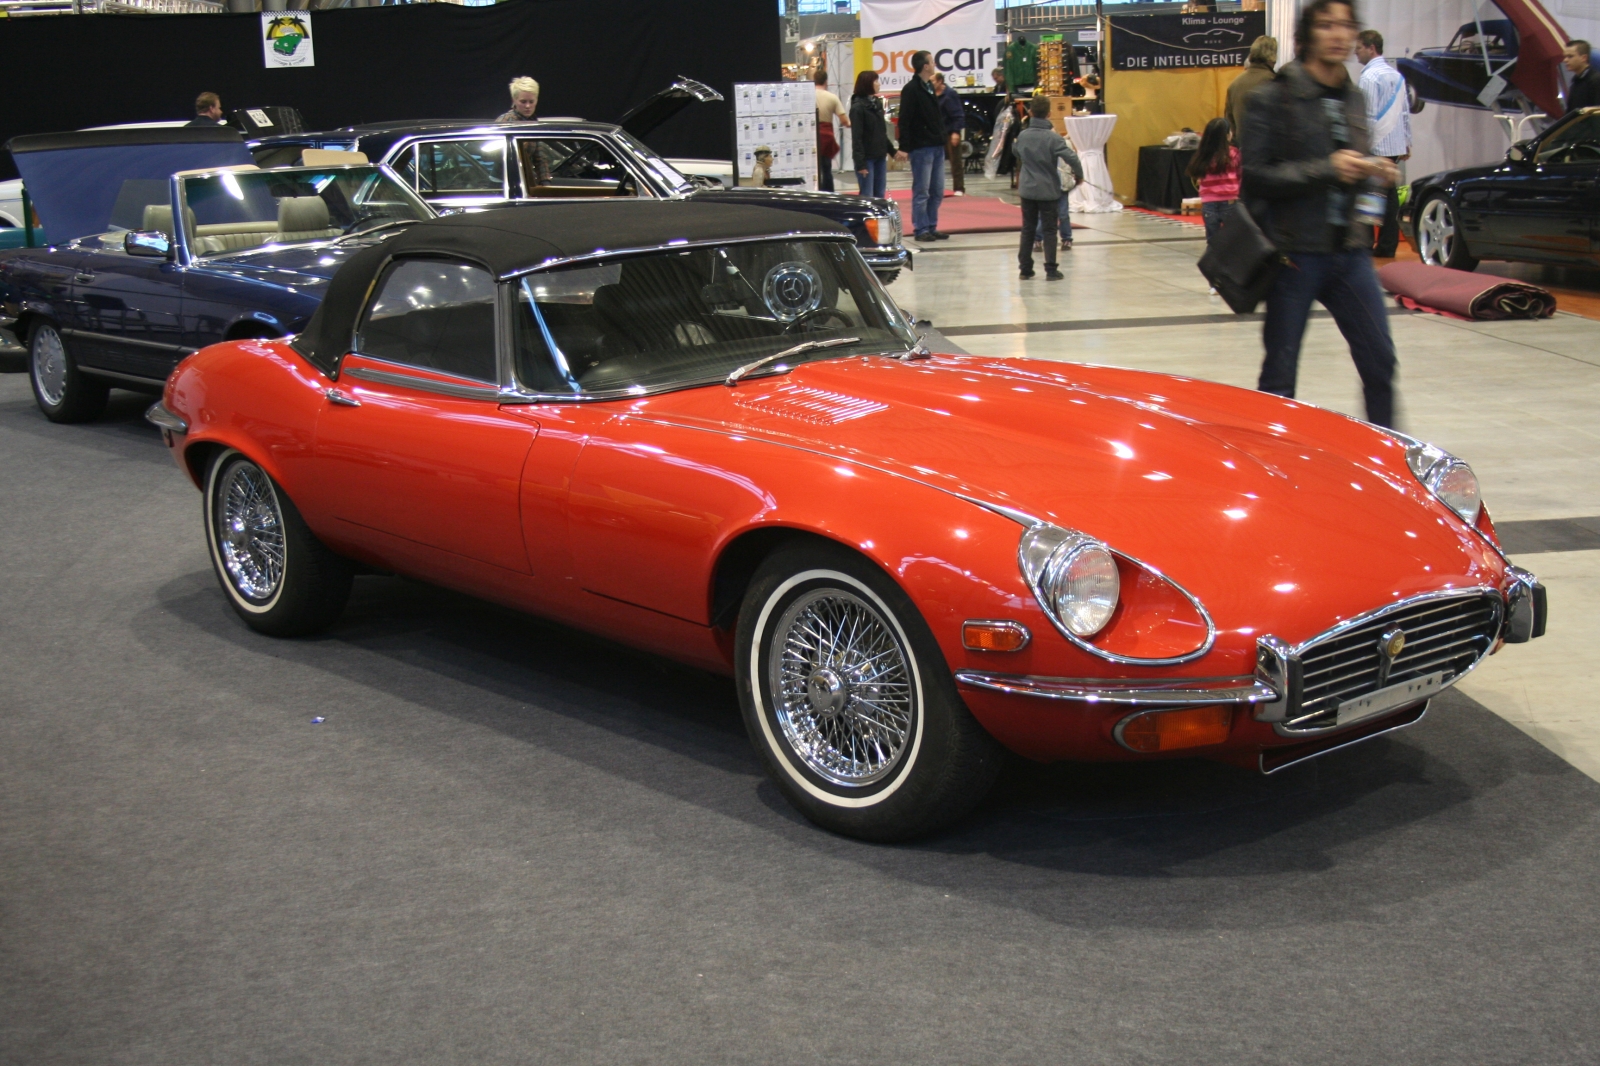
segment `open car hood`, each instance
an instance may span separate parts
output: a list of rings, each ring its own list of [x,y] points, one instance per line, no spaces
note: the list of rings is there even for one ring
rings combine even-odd
[[[251,164],[251,157],[238,130],[226,126],[114,129],[17,136],[7,142],[50,244],[62,244],[76,238],[107,231],[115,227],[138,229],[144,204],[170,202],[168,183],[172,174],[180,171]]]
[[[642,140],[666,121],[692,103],[722,102],[724,97],[714,89],[694,79],[679,76],[666,88],[624,114],[618,121],[618,125],[626,132]]]

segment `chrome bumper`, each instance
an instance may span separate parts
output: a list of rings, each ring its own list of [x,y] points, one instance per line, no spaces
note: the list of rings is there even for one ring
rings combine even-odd
[[[875,245],[867,246],[857,245],[869,267],[876,271],[884,271],[896,269],[913,269],[912,253],[902,245],[885,246]]]
[[[185,420],[165,408],[163,403],[158,401],[147,410],[145,417],[148,422],[162,430],[164,434],[186,434],[189,427]]]
[[[1420,703],[1446,689],[1468,673],[1502,641],[1517,644],[1544,634],[1546,614],[1544,589],[1529,572],[1512,567],[1512,588],[1505,595],[1488,588],[1425,594],[1352,618],[1295,646],[1269,634],[1256,639],[1257,661],[1254,675],[1213,678],[1177,678],[1167,681],[1045,677],[972,670],[957,671],[955,677],[960,684],[1007,694],[1118,707],[1171,709],[1220,704],[1251,705],[1256,720],[1272,724],[1280,737],[1309,739],[1337,732],[1380,718],[1391,710]],[[1430,601],[1466,600],[1491,594],[1504,596],[1504,608],[1495,607],[1488,643],[1470,665],[1446,677],[1411,678],[1390,686],[1382,683],[1388,672],[1381,674],[1378,687],[1344,700],[1332,725],[1322,721],[1332,711],[1314,711],[1302,719],[1303,657],[1325,641],[1358,625],[1368,625]]]

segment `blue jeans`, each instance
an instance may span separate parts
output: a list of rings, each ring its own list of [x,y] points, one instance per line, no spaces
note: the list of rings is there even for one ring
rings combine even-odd
[[[1220,230],[1229,211],[1235,201],[1214,201],[1202,203],[1202,217],[1204,224],[1205,237],[1208,245]]]
[[[909,154],[913,182],[912,213],[913,233],[920,234],[936,230],[940,205],[943,197],[944,168],[946,159],[944,147],[940,145],[914,149]]]
[[[1057,207],[1060,239],[1063,244],[1071,244],[1073,239],[1069,214],[1069,193],[1063,193],[1059,198]],[[1041,213],[1039,224],[1036,228],[1035,240],[1041,243],[1044,239],[1045,231],[1043,214]]]
[[[886,156],[873,160],[867,160],[864,167],[865,177],[859,168],[856,172],[860,195],[881,198],[886,195],[887,164]]]
[[[1387,321],[1387,309],[1367,249],[1357,249],[1334,253],[1286,253],[1290,264],[1283,266],[1267,299],[1263,338],[1266,352],[1258,384],[1260,391],[1293,398],[1295,391],[1299,353],[1313,300],[1322,303],[1328,310],[1348,344],[1363,387],[1367,421],[1387,428],[1393,425],[1393,380],[1397,360]]]

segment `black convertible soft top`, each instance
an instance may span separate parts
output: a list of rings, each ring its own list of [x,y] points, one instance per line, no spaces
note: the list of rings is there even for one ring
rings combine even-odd
[[[356,321],[378,274],[392,258],[447,256],[480,264],[501,279],[554,262],[601,253],[666,247],[673,244],[744,240],[791,235],[854,240],[847,229],[819,216],[752,206],[698,203],[673,200],[615,200],[606,202],[549,203],[456,214],[415,224],[348,259],[333,277],[321,305],[292,346],[314,364],[330,374],[351,345]]]

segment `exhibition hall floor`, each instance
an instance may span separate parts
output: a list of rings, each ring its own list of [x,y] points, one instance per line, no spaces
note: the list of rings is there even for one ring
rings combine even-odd
[[[411,581],[363,577],[344,619],[321,639],[279,642],[246,630],[221,599],[201,540],[199,497],[141,416],[148,398],[118,392],[103,422],[53,426],[38,413],[15,358],[0,369],[0,785],[0,1064],[812,1062],[1025,1063],[1593,1063],[1600,1036],[1593,1000],[1600,936],[1600,711],[1594,698],[1600,611],[1600,324],[1575,317],[1486,326],[1397,313],[1405,428],[1471,459],[1516,557],[1550,586],[1550,635],[1494,656],[1411,729],[1267,778],[1202,762],[1124,767],[1016,766],[977,813],[937,838],[895,848],[857,843],[812,828],[766,782],[743,732],[731,683]],[[1085,217],[1062,282],[1018,281],[1010,238],[973,234],[926,249],[890,292],[965,349],[986,355],[1079,358],[1253,384],[1260,323],[1231,316],[1195,273],[1196,229],[1127,214]],[[1302,398],[1354,411],[1357,379],[1331,322],[1314,320],[1305,350]]]

